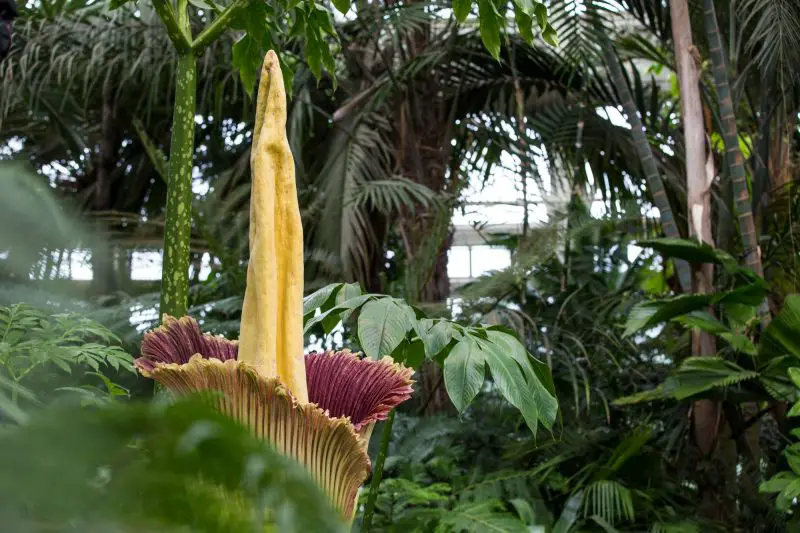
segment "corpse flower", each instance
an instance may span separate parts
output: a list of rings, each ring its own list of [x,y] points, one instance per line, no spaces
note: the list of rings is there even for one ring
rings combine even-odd
[[[346,520],[352,520],[358,490],[371,469],[366,449],[375,422],[386,419],[391,409],[411,396],[411,369],[394,363],[391,358],[363,359],[348,351],[304,355],[302,312],[303,282],[303,240],[294,174],[294,164],[286,136],[286,96],[277,55],[272,50],[266,56],[259,87],[251,160],[253,170],[249,239],[250,255],[239,342],[202,333],[197,322],[190,317],[176,318],[164,315],[161,326],[145,335],[140,356],[135,363],[140,372],[165,386],[173,394],[179,396],[209,390],[222,392],[214,397],[220,409],[249,427],[259,437],[305,466]]]

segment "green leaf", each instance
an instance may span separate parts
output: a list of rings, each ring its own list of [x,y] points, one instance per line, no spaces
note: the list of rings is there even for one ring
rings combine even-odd
[[[332,297],[343,289],[344,285],[345,284],[338,283],[328,285],[303,298],[303,314],[306,316],[320,308],[327,302],[333,300]]]
[[[638,331],[678,317],[702,310],[713,304],[727,305],[738,304],[758,305],[768,294],[768,289],[764,284],[756,282],[747,284],[732,290],[718,293],[681,295],[673,298],[641,303],[632,309],[626,322],[624,336],[629,336]]]
[[[463,503],[450,510],[441,514],[439,531],[475,531],[491,533],[529,533],[529,528],[516,517],[504,510],[502,503],[494,500],[489,500],[472,503]]]
[[[535,14],[537,21],[540,28],[544,28],[548,25],[547,14],[547,7],[542,3],[537,1],[535,8]]]
[[[406,338],[398,347],[392,355],[393,359],[398,363],[402,363],[406,366],[417,370],[425,359],[425,352],[423,343],[419,339],[415,339],[409,342]]]
[[[797,479],[795,475],[790,472],[780,472],[768,480],[763,482],[759,486],[759,491],[763,493],[773,493],[780,492],[786,488],[790,483]]]
[[[344,527],[327,500],[305,470],[215,408],[195,399],[182,399],[155,409],[150,403],[124,404],[96,409],[52,409],[38,413],[24,426],[0,433],[0,472],[0,504],[4,529],[15,531],[38,531],[41,524],[81,524],[81,531],[262,531],[269,530],[290,533],[344,532]],[[53,473],[54,465],[58,465],[58,476]]]
[[[345,311],[353,311],[371,299],[376,295],[369,294],[365,294],[347,300],[307,320],[304,327],[304,333],[308,333],[312,328],[318,324],[323,323],[327,324],[330,317],[340,317]],[[335,326],[339,321],[337,319]]]
[[[661,384],[654,388],[642,391],[626,396],[615,399],[611,403],[618,406],[631,405],[642,403],[648,403],[654,401],[663,400],[671,397],[670,393],[666,391],[663,384]]]
[[[349,11],[350,7],[350,1],[348,0],[333,0],[334,5],[336,8],[340,13],[345,14]]]
[[[488,340],[495,345],[498,349],[507,353],[516,361],[522,371],[529,389],[537,406],[539,419],[546,428],[551,429],[558,412],[558,403],[556,399],[554,385],[549,367],[531,356],[522,344],[516,337],[498,329],[488,329],[487,334]]]
[[[800,450],[798,446],[788,446],[784,451],[784,455],[786,458],[787,462],[791,469],[796,475],[800,474]]]
[[[730,272],[740,270],[737,260],[723,250],[712,247],[707,243],[692,239],[661,238],[657,239],[639,241],[635,244],[643,248],[650,248],[667,257],[681,259],[691,263],[709,263],[723,266]]]
[[[800,402],[796,402],[788,412],[786,416],[789,417],[793,417],[800,416]]]
[[[558,47],[558,38],[556,30],[548,23],[542,30],[542,36],[546,43],[554,47]]]
[[[255,87],[258,69],[262,59],[262,52],[260,43],[247,34],[233,45],[233,56],[232,60],[234,68],[238,70],[241,78],[243,86],[249,97],[253,97],[253,91]]]
[[[514,0],[514,6],[519,9],[524,13],[530,16],[534,16],[536,4],[533,0]]]
[[[487,352],[486,359],[494,382],[503,397],[519,410],[533,434],[536,435],[539,418],[539,410],[533,394],[516,360],[506,351],[495,343],[484,340],[473,336],[472,338],[477,341],[482,349]]]
[[[517,5],[514,5],[515,20],[520,34],[527,44],[532,44],[534,37],[532,29],[532,23],[533,25],[532,17]]]
[[[113,10],[119,9],[121,7],[129,3],[134,0],[111,0],[110,5],[110,9]]]
[[[367,302],[363,307],[358,318],[358,336],[359,342],[366,355],[374,360],[391,354],[403,340],[411,326],[408,321],[408,314],[393,299],[387,297]]]
[[[583,490],[579,490],[578,492],[573,493],[567,501],[558,520],[552,529],[552,533],[569,533],[569,532],[577,521],[582,507],[584,494]]]
[[[454,405],[459,412],[463,412],[472,401],[478,393],[485,380],[485,355],[476,342],[467,337],[455,345],[445,360],[443,370],[445,387]]]
[[[500,36],[501,30],[501,22],[504,23],[504,19],[499,14],[492,0],[478,0],[480,33],[482,41],[484,45],[495,60],[498,60],[501,48],[501,40]]]
[[[445,349],[452,339],[455,333],[455,329],[451,323],[446,321],[434,321],[429,319],[418,321],[415,331],[424,344],[426,356],[431,359],[435,358],[441,351]]]
[[[624,336],[629,336],[640,330],[648,328],[682,315],[708,307],[712,301],[714,295],[708,294],[690,294],[652,302],[646,302],[636,305],[630,312],[626,325]]]
[[[800,295],[791,295],[786,297],[783,307],[763,333],[761,344],[761,352],[765,354],[790,354],[800,359]]]
[[[463,23],[469,15],[471,11],[472,0],[453,0],[453,3],[452,3],[455,16],[458,22]]]
[[[676,399],[682,400],[716,388],[731,386],[747,380],[759,378],[758,372],[746,370],[735,363],[716,357],[690,357],[683,362],[676,373],[667,382],[665,386],[668,392]]]
[[[789,377],[795,385],[796,387],[800,388],[800,368],[793,367],[788,369],[788,375]]]
[[[338,305],[362,295],[362,291],[360,285],[357,283],[346,283],[336,295],[335,303]],[[346,323],[349,319],[353,311],[346,311],[342,313],[341,320]]]
[[[189,3],[201,9],[207,10],[211,12],[219,12],[220,8],[213,4],[202,0],[189,0]]]
[[[730,344],[736,351],[752,355],[757,355],[757,350],[755,346],[746,335],[734,332],[706,311],[694,311],[694,312],[676,317],[673,320],[688,327],[700,329],[720,337]]]
[[[730,332],[730,330],[721,322],[705,310],[696,311],[676,317],[672,320],[692,328],[697,328],[716,335]]]

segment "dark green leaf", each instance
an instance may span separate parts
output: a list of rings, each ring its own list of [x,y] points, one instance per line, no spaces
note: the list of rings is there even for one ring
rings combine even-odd
[[[754,371],[746,370],[734,363],[718,357],[690,357],[683,362],[676,373],[666,382],[665,387],[667,391],[678,400],[682,400],[716,388],[732,386],[746,380],[757,379],[759,375]]]
[[[527,44],[532,44],[534,37],[532,27],[533,22],[531,16],[524,11],[517,5],[514,6],[515,20],[520,34]]]
[[[337,283],[326,286],[303,298],[303,314],[305,316],[313,312],[317,309],[322,307],[327,302],[333,300],[333,296],[342,290],[344,286],[344,284]]]
[[[333,0],[334,5],[339,12],[343,14],[346,14],[350,8],[350,1],[348,0]]]
[[[260,43],[248,35],[245,35],[233,45],[233,67],[238,70],[245,90],[251,98],[256,84],[256,80],[258,69],[262,59],[262,52]]]
[[[762,354],[790,354],[800,359],[800,295],[791,295],[786,297],[783,307],[763,333],[761,345]]]
[[[735,258],[723,250],[714,248],[707,243],[692,239],[662,238],[649,240],[637,241],[636,245],[645,248],[651,248],[663,255],[667,257],[681,259],[685,260],[691,263],[708,263],[721,265],[728,269],[738,270],[739,266]]]
[[[469,15],[471,11],[472,4],[472,0],[453,0],[453,7],[454,13],[458,22],[464,22]]]
[[[708,307],[714,298],[712,294],[691,294],[689,295],[681,295],[674,298],[639,304],[632,309],[627,320],[624,335],[629,336],[638,331],[672,319],[678,316],[686,314]]]
[[[499,59],[501,44],[501,23],[505,21],[499,14],[492,0],[478,0],[480,33],[483,44],[495,59]]]

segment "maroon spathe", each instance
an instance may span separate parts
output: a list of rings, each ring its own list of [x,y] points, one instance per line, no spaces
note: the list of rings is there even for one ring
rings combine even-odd
[[[360,431],[365,425],[386,419],[391,409],[409,398],[412,394],[411,369],[395,364],[389,357],[382,360],[363,359],[350,352],[309,353],[305,357],[306,373],[309,401],[327,411],[331,417],[349,417],[356,431]],[[146,334],[142,343],[142,356],[135,361],[135,365],[144,375],[148,375],[160,364],[186,364],[193,355],[197,354],[207,359],[213,358],[223,360],[237,359],[239,345],[222,337],[202,333],[196,321],[190,317],[184,317],[179,320],[165,315],[162,326]]]

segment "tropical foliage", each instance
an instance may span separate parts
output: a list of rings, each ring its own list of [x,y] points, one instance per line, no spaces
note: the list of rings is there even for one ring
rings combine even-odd
[[[372,359],[388,356],[414,370],[415,394],[375,427],[367,451],[374,470],[358,496],[355,531],[482,532],[782,532],[796,529],[798,482],[797,415],[800,323],[797,186],[800,6],[790,0],[599,0],[404,2],[97,2],[68,0],[19,6],[11,52],[0,64],[0,344],[0,520],[19,530],[244,531],[273,521],[278,531],[334,531],[341,526],[302,471],[201,402],[168,400],[129,370],[145,333],[161,321],[159,280],[138,280],[143,255],[161,257],[167,227],[181,220],[174,242],[187,244],[179,261],[166,260],[165,271],[185,274],[185,309],[205,332],[238,339],[247,278],[251,146],[255,128],[254,85],[265,50],[278,49],[290,97],[286,130],[294,159],[304,239],[303,331],[308,351],[350,349]],[[447,273],[465,227],[453,225],[503,179],[511,180],[517,196],[503,215],[519,217],[512,233],[493,233],[490,219],[467,228],[488,246],[509,251],[510,262],[456,286]],[[686,104],[695,90],[699,100],[701,123],[688,124]],[[686,51],[698,78],[687,85]]]

